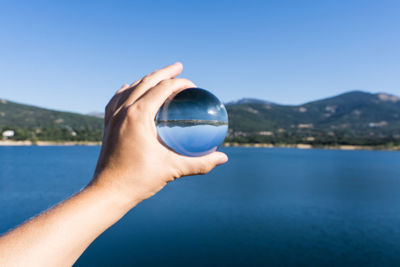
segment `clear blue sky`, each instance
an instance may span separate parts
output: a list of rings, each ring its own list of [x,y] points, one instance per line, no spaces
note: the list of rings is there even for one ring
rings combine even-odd
[[[225,102],[244,97],[254,97],[286,104],[297,104],[355,89],[400,95],[400,1],[296,1],[204,1],[0,1],[0,98],[62,110],[82,112],[101,111],[116,89],[123,83],[129,83],[156,68],[178,61],[183,62],[185,68],[182,76],[191,79],[200,87],[211,90]]]

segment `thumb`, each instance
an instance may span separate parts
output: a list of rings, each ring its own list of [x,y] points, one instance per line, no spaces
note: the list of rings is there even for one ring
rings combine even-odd
[[[214,161],[216,166],[221,165],[227,162],[228,161],[228,157],[225,153],[221,152],[213,152],[205,157],[210,156],[213,161]]]
[[[216,166],[223,164],[228,161],[228,158],[226,154],[221,152],[214,152],[212,153],[204,156],[198,157],[184,157],[184,164],[180,165],[185,169],[181,170],[183,171],[183,175],[190,175],[205,174],[209,172]]]

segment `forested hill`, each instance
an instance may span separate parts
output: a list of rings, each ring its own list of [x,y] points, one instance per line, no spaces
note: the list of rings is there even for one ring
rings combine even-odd
[[[368,145],[400,144],[400,98],[387,94],[375,94],[359,91],[353,91],[341,95],[296,106],[260,103],[259,101],[227,105],[230,129],[228,141],[247,143],[307,143],[315,145],[335,145],[339,144]]]
[[[56,111],[27,105],[20,104],[5,100],[0,100],[0,133],[6,130],[13,130],[16,134],[10,139],[19,140],[27,140],[66,141],[100,141],[102,136],[103,121],[101,118],[73,113]]]
[[[244,99],[232,102],[226,104],[229,117],[229,132],[226,141],[242,143],[302,144],[321,145],[382,145],[387,146],[400,145],[400,98],[387,94],[374,94],[358,91],[353,91],[344,94],[296,106],[280,105],[267,101],[255,99]],[[97,117],[73,113],[50,110],[16,103],[0,99],[0,134],[7,130],[13,130],[15,135],[9,139],[20,140],[79,141],[101,141],[103,120]]]

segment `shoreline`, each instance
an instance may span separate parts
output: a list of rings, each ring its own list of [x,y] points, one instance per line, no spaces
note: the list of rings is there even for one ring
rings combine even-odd
[[[400,151],[400,146],[387,147],[383,146],[368,146],[350,145],[322,146],[313,146],[309,144],[276,144],[276,145],[268,143],[259,143],[255,144],[251,143],[237,143],[233,142],[233,143],[228,142],[221,145],[224,147],[237,147],[260,148],[285,148],[308,149],[315,149],[338,150],[371,150],[394,151]]]
[[[101,145],[101,142],[85,141],[38,141],[34,142],[27,140],[20,141],[4,140],[0,140],[0,146],[97,146]]]
[[[387,147],[383,146],[370,146],[348,145],[326,146],[313,146],[309,144],[281,144],[259,143],[255,144],[251,143],[242,143],[228,142],[221,145],[223,147],[237,147],[260,148],[285,148],[308,149],[319,149],[342,150],[375,150],[396,151],[400,151],[400,146]],[[10,140],[0,140],[0,146],[100,146],[102,142],[86,141],[40,141],[34,142],[27,140],[16,141]]]

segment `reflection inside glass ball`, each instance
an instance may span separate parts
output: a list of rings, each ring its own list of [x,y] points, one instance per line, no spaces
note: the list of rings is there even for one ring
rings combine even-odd
[[[166,146],[183,155],[190,156],[201,156],[215,151],[225,138],[228,128],[228,116],[225,108],[222,102],[215,96],[206,90],[198,88],[191,88],[182,91],[174,96],[169,98],[160,109],[156,117],[156,123],[157,131],[159,136]]]

